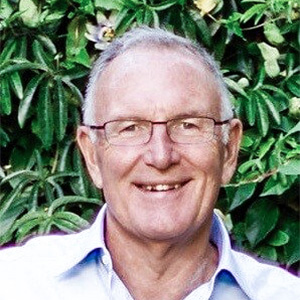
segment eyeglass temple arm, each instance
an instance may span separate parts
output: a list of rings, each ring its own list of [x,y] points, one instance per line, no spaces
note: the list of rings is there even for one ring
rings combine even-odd
[[[91,129],[103,130],[104,129],[104,125],[99,126],[95,125],[91,125],[83,124],[83,126],[89,127]]]
[[[214,121],[215,125],[223,125],[228,123],[232,120],[230,119],[222,121]]]

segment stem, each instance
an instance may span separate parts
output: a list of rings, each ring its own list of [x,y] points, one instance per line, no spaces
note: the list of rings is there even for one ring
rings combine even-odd
[[[218,20],[210,14],[208,12],[207,16],[211,18],[214,22],[218,23],[222,23],[220,22],[222,21]]]
[[[269,177],[275,174],[279,171],[279,168],[275,168],[277,169],[270,170],[267,172],[251,180],[248,180],[242,181],[238,183],[234,184],[229,184],[223,186],[225,187],[238,187],[245,184],[252,183],[260,182]]]
[[[59,156],[58,152],[58,148],[57,146],[57,151],[56,149],[53,165],[51,170],[51,174],[55,173],[58,163],[58,156]]]

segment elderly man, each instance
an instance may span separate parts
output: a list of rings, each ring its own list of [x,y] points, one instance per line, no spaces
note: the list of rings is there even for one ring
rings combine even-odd
[[[24,247],[5,250],[0,256],[0,300],[23,299],[101,299],[172,300],[183,299],[189,300],[204,299],[237,300],[298,299],[300,295],[299,280],[281,269],[262,264],[247,256],[231,249],[228,235],[221,221],[213,212],[221,184],[228,183],[235,169],[242,130],[241,122],[234,118],[222,77],[214,61],[204,50],[193,45],[190,41],[158,29],[143,28],[134,30],[114,41],[95,64],[91,74],[84,106],[84,125],[78,129],[77,139],[91,177],[95,185],[103,191],[106,202],[92,228],[75,235],[42,237],[31,240]]]

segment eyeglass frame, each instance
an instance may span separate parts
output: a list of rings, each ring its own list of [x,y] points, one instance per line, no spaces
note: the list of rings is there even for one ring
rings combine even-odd
[[[151,139],[153,134],[153,125],[161,125],[165,124],[166,126],[168,136],[171,140],[172,142],[180,144],[195,144],[193,143],[180,143],[173,140],[169,132],[167,124],[171,121],[189,119],[189,118],[206,119],[212,120],[214,123],[214,129],[216,125],[217,126],[221,126],[229,123],[233,118],[228,119],[223,121],[217,121],[213,118],[211,117],[197,116],[185,116],[187,117],[176,118],[165,121],[154,121],[143,119],[136,119],[132,118],[124,119],[119,119],[111,120],[106,122],[101,125],[90,125],[83,123],[82,125],[87,127],[93,130],[104,130],[104,135],[106,140],[110,145],[121,146],[131,146],[144,145],[148,143]],[[150,133],[149,138],[147,141],[140,144],[131,145],[115,144],[110,142],[107,137],[107,133],[105,129],[105,128],[108,123],[116,122],[118,121],[145,121],[150,123],[151,125],[151,129]]]

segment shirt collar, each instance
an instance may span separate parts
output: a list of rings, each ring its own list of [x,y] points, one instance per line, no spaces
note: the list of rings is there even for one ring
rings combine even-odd
[[[93,251],[97,249],[104,252],[108,252],[105,243],[105,236],[104,232],[106,209],[107,204],[104,204],[99,212],[95,221],[90,228],[86,229],[79,233],[63,236],[63,245],[61,245],[67,253],[62,257],[61,261],[57,264],[55,264],[55,268],[54,272],[57,276],[61,275],[69,270],[78,264]]]
[[[212,279],[213,283],[218,274],[224,270],[229,272],[234,278],[242,290],[247,290],[247,282],[245,282],[244,277],[240,275],[238,266],[236,265],[236,261],[234,258],[234,251],[232,250],[230,238],[227,230],[221,218],[218,214],[214,212],[212,225],[211,229],[210,240],[217,246],[219,254],[219,261],[217,269]]]
[[[55,272],[57,275],[61,275],[77,265],[94,250],[99,250],[102,255],[110,256],[105,244],[105,220],[107,205],[104,204],[99,213],[95,221],[91,227],[77,234],[64,236],[66,255],[63,256],[60,263],[55,265],[57,266]],[[234,267],[234,263],[231,257],[231,245],[228,233],[220,217],[214,212],[210,236],[210,240],[217,246],[219,254],[219,261],[217,269],[214,275],[214,277],[223,270],[227,270],[232,274],[239,284],[238,274]]]

